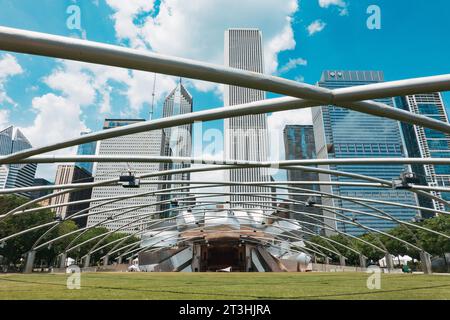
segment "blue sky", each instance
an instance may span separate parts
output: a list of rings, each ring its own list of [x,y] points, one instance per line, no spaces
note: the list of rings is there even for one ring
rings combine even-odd
[[[173,55],[219,63],[223,61],[223,31],[228,27],[259,27],[264,33],[266,72],[315,84],[324,69],[383,70],[387,81],[391,80],[450,73],[450,49],[448,15],[450,11],[450,2],[446,0],[301,0],[190,0],[156,0],[77,0],[0,0],[0,25],[121,45]],[[6,66],[0,72],[0,126],[13,125],[23,128],[34,145],[41,145],[76,136],[80,131],[88,128],[94,131],[100,130],[105,117],[148,117],[153,83],[153,75],[112,68],[73,63],[47,58],[0,52],[0,65]],[[185,80],[194,98],[194,111],[223,106],[220,86]],[[307,123],[311,117],[304,112],[272,115],[269,119],[269,125],[278,130],[288,123]],[[176,78],[158,75],[156,79],[157,96],[155,117],[159,117],[163,98],[176,83]],[[378,5],[381,10],[381,30],[369,30],[366,25],[368,5]],[[72,5],[79,6],[81,14],[81,30],[72,30],[67,27],[67,8]],[[39,174],[51,179],[53,167],[41,167]],[[221,121],[204,124],[203,129],[223,127]],[[450,107],[450,93],[444,93],[446,105]],[[317,33],[309,33],[315,25]],[[281,157],[282,150],[274,153]],[[61,153],[73,153],[73,149]]]

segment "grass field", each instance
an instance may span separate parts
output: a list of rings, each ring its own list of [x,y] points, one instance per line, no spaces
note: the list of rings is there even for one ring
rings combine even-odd
[[[450,276],[426,275],[381,274],[381,290],[369,290],[366,286],[368,274],[361,273],[202,273],[82,273],[81,278],[81,290],[70,290],[66,288],[67,275],[61,274],[36,274],[26,275],[20,274],[0,275],[0,299],[141,299],[199,299],[218,299],[222,300],[239,299],[394,299],[450,299]]]

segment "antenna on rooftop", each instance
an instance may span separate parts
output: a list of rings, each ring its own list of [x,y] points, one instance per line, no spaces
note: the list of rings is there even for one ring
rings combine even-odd
[[[152,120],[154,111],[155,94],[156,90],[156,73],[154,73],[153,89],[152,92],[152,100],[150,112],[149,117],[150,115],[149,120]]]

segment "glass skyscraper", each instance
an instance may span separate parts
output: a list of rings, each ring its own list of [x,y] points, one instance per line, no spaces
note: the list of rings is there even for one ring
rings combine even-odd
[[[95,141],[93,142],[92,142],[80,145],[78,147],[77,155],[95,155],[96,151],[97,142]],[[76,162],[75,165],[85,170],[89,173],[92,174],[93,170],[93,163],[91,162]],[[92,132],[82,132],[81,135],[84,135],[89,134]]]
[[[366,158],[405,157],[402,137],[399,122],[389,119],[374,116],[331,105],[313,108],[313,117],[317,155],[318,159],[337,158]],[[331,193],[336,195],[403,203],[411,205],[417,205],[417,198],[413,193],[402,190],[341,186],[321,186],[321,191]],[[380,71],[324,71],[319,86],[331,89],[375,83],[384,82],[384,74]],[[402,172],[408,171],[408,167],[403,165],[334,165],[323,167],[336,170],[375,177],[390,181],[399,177]],[[383,231],[388,230],[396,226],[395,222],[372,217],[346,211],[337,211],[338,215],[332,212],[324,210],[324,216],[336,217],[342,219],[339,214],[343,214],[347,217],[368,227]],[[370,205],[387,213],[400,220],[410,221],[418,214],[416,210],[394,206],[374,203],[370,203]],[[328,198],[323,200],[323,204],[367,212],[380,215],[380,213],[355,203],[344,200]],[[355,235],[359,235],[366,232],[361,227],[325,219],[327,223],[335,225],[338,229]],[[353,182],[358,181],[353,178],[320,174],[320,180],[327,181]],[[383,103],[391,105],[393,101],[391,98],[376,100]]]
[[[0,166],[0,189],[11,188],[29,187],[33,186],[35,174],[37,168],[37,164],[12,164],[8,165],[4,165]],[[22,132],[17,128],[13,138],[14,128],[11,126],[0,132],[0,155],[9,155],[24,150],[32,148],[32,145]],[[30,193],[21,193],[22,196],[31,197]]]
[[[42,190],[38,191],[35,191],[30,193],[31,198],[33,199],[37,199],[52,193],[52,190]],[[53,183],[45,179],[41,178],[36,178],[35,177],[33,186],[48,186],[53,185]]]
[[[162,130],[161,156],[170,157],[190,157],[192,149],[192,124],[188,124],[171,128],[166,128]],[[191,95],[180,81],[176,88],[171,91],[164,101],[162,118],[191,113],[193,109],[193,99]],[[190,167],[190,164],[174,163],[161,163],[160,170],[163,171],[178,169]],[[161,177],[162,180],[190,180],[190,173],[182,173]],[[160,189],[176,188],[186,185],[174,184],[160,185]],[[172,205],[169,203],[160,204],[161,211],[169,209]],[[173,195],[160,195],[160,201],[168,201]],[[172,213],[168,212],[161,216],[167,217]],[[188,191],[189,189],[177,191]],[[179,212],[174,212],[175,216]]]
[[[425,158],[429,157],[436,158],[450,158],[450,135],[437,131],[413,125],[403,123],[402,128],[409,157]],[[448,116],[440,93],[431,93],[394,98],[396,107],[417,114],[422,115],[448,123]],[[413,170],[424,185],[450,187],[450,165],[412,165]],[[427,198],[419,197],[420,204],[425,207],[441,210],[449,210],[443,204]],[[433,193],[446,200],[450,202],[450,193]],[[428,212],[423,212],[422,216],[426,218],[433,216]]]
[[[314,132],[312,125],[286,125],[284,130],[285,160],[293,160],[316,159]],[[318,181],[320,176],[315,172],[310,172],[299,170],[289,169],[287,172],[288,181]],[[299,204],[294,204],[293,207],[294,211],[311,213],[321,215],[323,211],[319,208],[309,207]],[[309,223],[320,224],[317,220],[317,217],[310,217],[295,213],[293,218]],[[318,191],[319,187],[316,185],[291,185],[294,187]],[[310,230],[316,233],[323,230],[319,227],[306,224],[302,226],[306,230]],[[289,197],[294,200],[303,202],[308,200],[309,196],[293,195]],[[291,191],[290,189],[289,193],[306,193],[302,191]],[[321,199],[317,199],[319,204]]]

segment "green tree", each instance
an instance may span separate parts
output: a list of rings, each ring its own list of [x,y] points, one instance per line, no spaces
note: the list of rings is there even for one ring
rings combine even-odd
[[[437,235],[431,232],[409,226],[408,228],[403,225],[399,225],[388,232],[387,233],[415,246],[420,247],[432,255],[441,256],[450,252],[450,241],[445,237]],[[386,248],[388,252],[394,255],[408,255],[416,259],[420,259],[420,252],[403,242],[388,236],[375,233],[368,233],[359,237],[367,242],[380,246],[380,240]],[[370,260],[377,261],[383,257],[386,253],[372,247],[360,241],[351,240],[342,235],[334,235],[329,238],[358,250]],[[450,215],[441,215],[416,224],[445,234],[450,235]],[[334,244],[333,246],[341,253],[348,258],[349,264],[357,264],[358,256],[350,250]],[[323,246],[331,249],[332,247],[327,241],[319,237],[313,237],[311,240]],[[338,259],[337,255],[331,254],[332,259]],[[315,248],[309,244],[308,247]]]
[[[93,247],[103,236],[107,234],[108,229],[100,227],[90,229],[82,234],[75,240],[79,233],[74,233],[56,241],[47,247],[39,249],[36,254],[36,258],[35,263],[39,264],[42,263],[49,266],[56,264],[57,256],[67,248],[69,244],[73,245],[89,242],[70,252],[69,256],[75,259],[79,259],[88,253]],[[55,222],[55,214],[46,208],[37,212],[16,214],[0,221],[0,239],[5,237],[38,225]],[[55,225],[50,225],[45,227],[29,232],[8,240],[0,246],[0,255],[4,257],[6,264],[11,264],[18,265],[41,235]],[[78,229],[76,223],[70,220],[61,223],[45,236],[41,239],[40,244],[70,233]],[[27,198],[15,196],[0,196],[0,215],[4,214],[17,207],[28,202]],[[112,233],[98,247],[109,244],[109,245],[92,255],[91,261],[99,261],[102,256],[110,250],[117,242],[111,243],[127,236],[125,233]],[[139,240],[138,237],[129,237],[123,242],[122,246],[133,243]],[[28,208],[39,208],[39,205],[33,205]]]
[[[428,232],[419,229],[418,234],[423,244],[425,251],[433,255],[437,255],[442,256],[446,253],[450,253],[450,239]],[[450,235],[450,215],[440,215],[434,218],[425,220],[421,225],[428,228],[445,234]]]
[[[381,251],[367,244],[360,241],[358,241],[355,243],[360,252],[370,260],[374,261],[375,262],[382,258],[384,256],[384,252]],[[381,237],[377,234],[372,233],[368,233],[361,236],[359,237],[362,239],[379,247],[380,247],[378,239]],[[383,241],[382,239],[379,240]]]
[[[58,240],[47,247],[39,250],[36,254],[36,261],[41,261],[45,264],[50,266],[56,264],[58,255],[65,249],[70,242],[74,239],[75,235],[70,235]],[[54,239],[74,231],[78,229],[78,228],[75,222],[70,220],[66,220],[60,224],[43,238],[40,243],[43,243],[51,239]]]
[[[0,238],[2,238],[35,226],[54,221],[54,214],[49,210],[43,210],[37,212],[13,215],[0,221]],[[2,255],[6,261],[6,263],[19,264],[21,259],[29,250],[45,229],[42,228],[19,236],[11,239],[2,244],[0,250],[0,255]],[[27,202],[28,199],[16,196],[0,196],[0,214],[5,214],[11,210]],[[39,206],[35,205],[29,208],[36,208]]]
[[[119,232],[107,235],[108,229],[104,227],[96,227],[98,228],[93,228],[87,231],[77,239],[71,246],[75,246],[84,243],[82,246],[80,246],[69,253],[69,256],[74,259],[79,260],[84,256],[105,236],[108,236],[95,248],[99,248],[107,245],[107,246],[95,252],[91,256],[91,262],[99,262],[101,258],[115,246],[119,241],[113,242],[128,236],[127,234]],[[125,239],[121,246],[123,246],[139,241],[139,238],[132,236]]]
[[[355,265],[359,264],[359,255],[351,250],[339,245],[335,244],[333,244],[336,249],[344,255],[347,259],[347,263],[351,265]],[[336,234],[329,237],[333,240],[357,251],[359,251],[358,247],[356,245],[354,240],[351,240],[347,237],[341,234]]]

